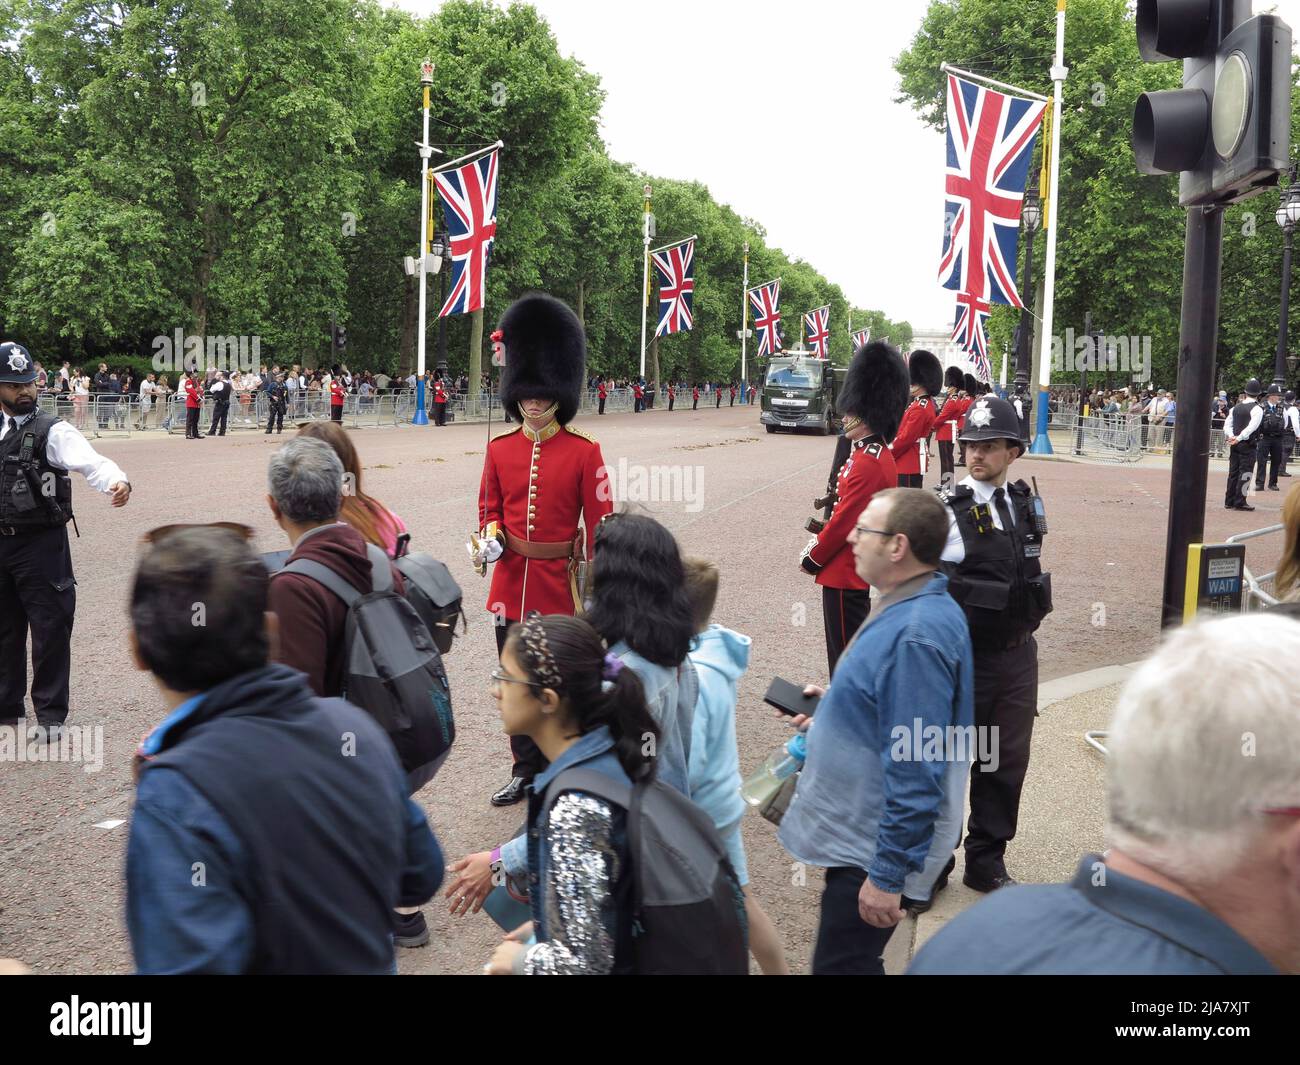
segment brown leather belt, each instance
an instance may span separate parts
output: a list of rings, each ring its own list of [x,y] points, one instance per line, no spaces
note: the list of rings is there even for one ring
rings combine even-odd
[[[572,541],[558,542],[544,542],[521,540],[505,530],[504,534],[507,549],[529,559],[549,559],[570,558],[573,550]]]

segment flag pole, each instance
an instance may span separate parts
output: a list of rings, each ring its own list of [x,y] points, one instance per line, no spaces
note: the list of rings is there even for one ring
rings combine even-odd
[[[458,166],[479,158],[503,147],[505,142],[498,140],[493,144],[446,163],[435,169],[433,173],[443,173]]]
[[[747,350],[748,294],[747,290],[748,278],[749,242],[745,241],[743,245],[742,315],[742,323],[740,333],[742,344],[742,403],[747,401],[745,393],[748,389],[747,370]]]
[[[430,99],[434,67],[431,61],[425,60],[421,67],[421,79],[423,102],[423,137],[419,147],[421,159],[421,227],[418,266],[416,273],[419,285],[418,304],[416,404],[412,425],[428,425],[425,385],[426,353],[426,317],[427,287],[425,274],[428,255],[429,163],[433,148],[429,143]]]
[[[1048,435],[1049,407],[1049,390],[1052,364],[1051,353],[1054,306],[1054,291],[1059,202],[1060,133],[1063,83],[1069,72],[1064,63],[1064,47],[1066,0],[1057,0],[1055,58],[1050,74],[1054,83],[1052,110],[1051,149],[1044,287],[1044,302],[1040,340],[1041,364],[1035,434],[1030,452],[1036,454],[1052,454],[1053,450]]]
[[[966,80],[984,84],[991,87],[1005,89],[1037,100],[1041,102],[1049,102],[1049,98],[1044,96],[1011,84],[1002,82],[958,68],[948,63],[942,63],[941,72],[954,74]]]
[[[659,253],[692,241],[698,240],[698,233],[689,237],[651,250],[651,255]]]
[[[641,309],[641,328],[639,378],[645,378],[646,322],[649,288],[650,227],[651,185],[647,183],[644,187],[643,234],[643,279]]]

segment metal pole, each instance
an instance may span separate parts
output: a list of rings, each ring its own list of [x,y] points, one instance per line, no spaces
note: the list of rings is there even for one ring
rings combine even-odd
[[[1079,402],[1078,409],[1075,454],[1083,455],[1084,427],[1084,421],[1087,402],[1087,359],[1080,365]],[[1091,343],[1091,312],[1087,311],[1085,315],[1085,326],[1084,335]]]
[[[747,359],[748,285],[748,263],[749,245],[747,241],[743,245],[744,256],[743,262],[741,339],[742,343],[742,390],[748,390],[747,371]],[[746,402],[746,394],[742,391],[742,402]]]
[[[972,81],[996,88],[1004,89],[1046,103],[1048,98],[1018,86],[1002,82],[964,70],[947,63],[942,63],[940,72],[954,74],[966,80]]]
[[[1063,83],[1069,72],[1064,64],[1065,0],[1057,0],[1055,61],[1050,73],[1054,83],[1052,120],[1048,215],[1046,219],[1047,239],[1045,259],[1044,304],[1040,345],[1042,356],[1035,438],[1030,450],[1036,454],[1052,454],[1052,449],[1047,430],[1048,422],[1051,361],[1047,354],[1051,351],[1053,320],[1056,253],[1059,205],[1060,138]]]
[[[1293,224],[1289,222],[1284,226],[1284,244],[1282,270],[1282,283],[1280,305],[1280,316],[1273,384],[1281,391],[1285,390],[1288,337],[1289,290],[1291,282],[1292,268]]]
[[[641,328],[639,378],[645,378],[646,322],[649,287],[650,216],[650,205],[651,187],[648,183],[644,188],[643,233],[643,283],[641,293]]]
[[[1182,622],[1188,546],[1203,541],[1211,410],[1200,398],[1210,394],[1214,382],[1221,274],[1223,211],[1217,207],[1192,207],[1187,216],[1177,384],[1177,395],[1182,398],[1175,422],[1162,612],[1162,628]]]
[[[419,250],[417,275],[419,290],[418,308],[416,406],[412,422],[416,425],[427,425],[429,421],[426,409],[425,381],[424,377],[426,366],[426,313],[427,291],[425,270],[428,253],[428,225],[429,191],[428,170],[432,148],[429,142],[429,129],[433,64],[426,60],[422,66],[421,80],[423,91],[423,135],[419,150],[421,158],[421,208]]]
[[[446,342],[446,329],[447,321],[446,316],[440,315],[438,321],[437,356],[436,369],[444,379],[444,387],[447,373]],[[447,270],[440,269],[439,274],[440,308],[446,304],[446,294]],[[448,233],[444,231],[435,240],[441,243],[444,257],[449,257],[450,246]]]

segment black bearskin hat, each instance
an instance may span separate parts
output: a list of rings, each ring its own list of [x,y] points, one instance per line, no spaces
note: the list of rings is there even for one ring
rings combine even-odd
[[[951,366],[945,370],[944,377],[944,383],[945,387],[949,388],[962,389],[964,382],[964,377],[963,372],[959,367]]]
[[[874,341],[858,349],[851,361],[837,405],[841,414],[856,416],[866,423],[874,433],[889,441],[895,436],[909,400],[909,389],[907,367],[900,353],[886,342]]]
[[[964,373],[964,390],[969,396],[974,397],[980,394],[982,390],[978,381],[971,373]]]
[[[586,344],[584,331],[574,312],[563,302],[543,293],[530,293],[518,299],[507,309],[500,322],[505,359],[500,388],[503,406],[508,415],[519,418],[518,404],[527,399],[547,399],[557,404],[556,419],[566,425],[576,414],[585,377]]]
[[[927,395],[934,396],[941,392],[943,387],[943,368],[938,358],[932,353],[921,348],[912,352],[908,362],[910,381],[912,385],[920,386]]]

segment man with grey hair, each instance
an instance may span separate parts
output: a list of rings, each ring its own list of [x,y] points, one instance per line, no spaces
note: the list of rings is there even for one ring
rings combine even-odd
[[[293,546],[285,566],[303,558],[325,566],[364,595],[373,591],[372,567],[362,534],[339,520],[344,484],[344,466],[332,448],[322,440],[299,435],[273,453],[268,472],[270,510]],[[348,607],[340,597],[306,574],[279,571],[271,578],[267,607],[279,617],[279,645],[275,660],[303,672],[317,696],[340,697],[344,691]],[[393,914],[394,943],[404,947],[422,946],[430,940],[427,924],[421,912],[410,909]],[[401,574],[392,567],[393,586],[399,594],[405,594]]]
[[[922,950],[909,972],[921,974],[1092,974],[1135,973],[1167,975],[1300,973],[1300,705],[1290,680],[1276,663],[1300,661],[1300,622],[1267,611],[1180,629],[1134,676],[1121,694],[1109,735],[1108,787],[1110,851],[1084,856],[1071,884],[1011,887],[989,897],[947,925]],[[1234,698],[1225,702],[1205,681],[1205,676],[1234,676]]]

